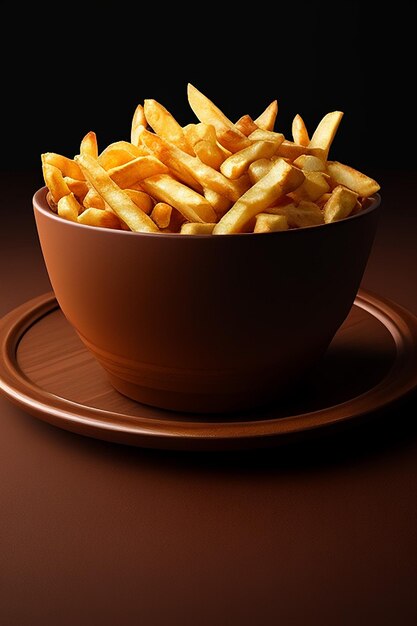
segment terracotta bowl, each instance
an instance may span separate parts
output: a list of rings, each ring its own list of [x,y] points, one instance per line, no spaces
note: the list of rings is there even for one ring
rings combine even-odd
[[[123,394],[140,402],[168,409],[198,412],[222,412],[249,408],[276,400],[301,380],[322,355],[351,308],[369,256],[377,224],[379,195],[368,209],[354,216],[332,224],[276,233],[203,236],[160,234],[143,234],[86,226],[66,221],[52,213],[46,202],[46,189],[42,188],[34,196],[33,203],[40,243],[52,286],[61,309],[84,343],[102,365],[114,387]]]

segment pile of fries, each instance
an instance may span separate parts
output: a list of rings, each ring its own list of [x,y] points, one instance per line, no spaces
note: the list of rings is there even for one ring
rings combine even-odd
[[[48,193],[48,205],[63,218],[86,225],[151,233],[176,233],[194,235],[273,232],[334,222],[356,213],[368,205],[379,186],[374,180],[354,169],[337,161],[328,160],[329,150],[344,113],[337,111],[326,114],[310,137],[301,115],[296,115],[292,124],[292,141],[286,140],[283,134],[274,130],[278,108],[277,101],[273,101],[256,120],[246,114],[234,123],[212,102],[193,86],[188,84],[188,101],[199,122],[182,127],[162,105],[150,99],[138,105],[133,117],[130,142],[120,141],[111,144],[99,154],[95,132],[89,132],[81,142],[80,153],[73,159],[54,153],[42,154],[43,174]]]

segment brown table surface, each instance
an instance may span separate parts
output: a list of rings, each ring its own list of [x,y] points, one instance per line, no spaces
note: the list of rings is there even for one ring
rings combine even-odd
[[[237,453],[178,453],[130,448],[78,436],[39,422],[0,396],[0,624],[6,626],[65,625],[258,625],[412,625],[417,619],[417,429],[414,414],[417,404],[415,394],[379,415],[348,430],[268,451]],[[377,236],[362,286],[392,299],[417,313],[417,213],[410,175],[381,172],[383,208]],[[0,239],[0,317],[26,300],[50,289],[37,240],[31,210],[31,195],[40,181],[38,175],[12,173],[3,176]]]

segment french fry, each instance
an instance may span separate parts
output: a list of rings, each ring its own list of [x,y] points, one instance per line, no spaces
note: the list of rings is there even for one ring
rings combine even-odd
[[[65,181],[61,170],[57,167],[46,162],[45,155],[42,155],[42,167],[44,180],[51,194],[53,201],[57,204],[62,197],[71,193],[69,188]]]
[[[139,145],[139,140],[142,129],[146,128],[147,122],[144,111],[144,107],[140,104],[136,108],[132,119],[131,130],[131,144],[135,145]]]
[[[217,144],[217,143],[205,140],[202,140],[194,144],[194,151],[196,155],[202,162],[216,170],[219,170],[221,165],[225,159],[224,153],[221,149]]]
[[[216,215],[212,207],[206,199],[196,192],[173,178],[168,174],[161,174],[147,178],[143,182],[143,186],[146,192],[159,201],[165,202],[176,208],[188,221],[195,222],[214,222],[216,219]]]
[[[98,148],[96,135],[93,131],[89,131],[81,141],[80,150],[80,154],[88,154],[96,159],[98,156]]]
[[[303,146],[308,146],[310,140],[309,137],[308,132],[303,119],[298,113],[294,118],[292,124],[292,134],[294,142],[299,144]]]
[[[79,180],[84,180],[84,177],[79,167],[75,161],[59,154],[49,152],[42,155],[42,159],[48,164],[52,165],[56,167],[61,171],[63,176],[67,176]]]
[[[327,164],[327,168],[331,178],[335,183],[343,185],[365,198],[374,195],[380,188],[379,184],[376,181],[355,169],[336,161],[329,161]]]
[[[98,161],[103,168],[107,170],[123,165],[136,158],[128,151],[121,148],[114,148],[99,157]]]
[[[322,209],[326,203],[330,198],[332,194],[330,193],[332,192],[326,192],[328,193],[324,193],[320,198],[316,200],[316,204]]]
[[[284,201],[284,202],[267,208],[265,212],[271,214],[285,216],[290,227],[293,228],[308,227],[310,226],[324,224],[324,217],[322,212],[319,207],[315,203],[307,201],[302,201],[297,205],[293,202]]]
[[[158,232],[158,228],[146,213],[143,212],[124,191],[120,189],[116,183],[112,180],[107,172],[100,165],[97,160],[88,155],[80,155],[75,157],[76,163],[80,166],[85,177],[88,181],[96,190],[119,218],[133,231],[138,232]]]
[[[161,137],[169,141],[188,154],[194,156],[194,152],[190,144],[187,139],[181,126],[175,119],[169,111],[158,102],[152,99],[146,99],[144,102],[144,113],[149,126]]]
[[[343,219],[349,216],[355,208],[358,197],[356,193],[339,184],[333,191],[329,199],[324,206],[323,210],[325,223],[329,223]]]
[[[259,213],[256,218],[255,226],[253,232],[255,233],[259,233],[276,232],[288,230],[288,225],[287,218],[282,215],[276,215],[265,213]]]
[[[84,198],[83,203],[84,207],[87,208],[105,209],[105,203],[103,199],[97,191],[91,186]]]
[[[249,139],[254,142],[255,141],[267,141],[275,143],[277,149],[282,144],[285,138],[283,134],[258,128],[249,135]]]
[[[335,111],[325,115],[320,122],[317,127],[308,145],[311,154],[313,154],[327,160],[328,153],[343,116],[343,112]]]
[[[241,232],[249,221],[281,197],[301,185],[305,177],[302,171],[282,159],[275,162],[269,173],[262,178],[245,193],[220,220],[214,229],[213,234],[227,234]]]
[[[183,131],[188,141],[192,147],[198,142],[203,140],[215,143],[217,142],[217,137],[215,127],[211,124],[206,124],[201,122],[197,124],[188,124],[187,126],[183,127]]]
[[[124,190],[127,194],[140,209],[145,213],[149,215],[153,209],[154,203],[152,199],[148,194],[143,191],[138,190],[134,189],[126,189]]]
[[[85,197],[89,190],[89,187],[85,180],[78,180],[68,177],[64,177],[64,180],[68,187],[69,191],[73,192],[77,199],[82,203]]]
[[[260,140],[262,141],[253,141],[251,145],[238,152],[234,153],[223,162],[220,168],[221,173],[230,179],[234,180],[242,176],[253,162],[263,158],[270,158],[276,151],[282,141],[278,140],[268,141]],[[260,131],[264,133],[269,131]]]
[[[153,155],[148,155],[150,156],[138,157],[122,165],[109,169],[108,174],[117,185],[122,188],[129,188],[135,183],[140,182],[145,178],[169,171],[167,167]]]
[[[314,202],[324,194],[330,191],[330,186],[328,182],[329,177],[325,174],[321,172],[311,171],[303,171],[305,179],[301,186],[292,192],[291,196],[298,201],[303,200],[308,200]]]
[[[59,216],[67,220],[76,222],[79,214],[82,210],[81,206],[76,199],[72,192],[60,198],[59,202],[58,200],[57,211]]]
[[[120,220],[114,212],[107,210],[103,210],[96,208],[91,207],[82,212],[78,217],[78,223],[86,225],[108,228],[117,229],[121,228]]]
[[[207,124],[211,124],[215,127],[219,143],[232,152],[238,151],[248,146],[250,142],[244,134],[239,131],[236,127],[213,102],[189,83],[187,88],[188,94],[188,101],[193,111],[199,120]]]
[[[216,146],[216,151],[218,154],[217,159],[220,160],[220,154],[223,161],[228,155],[229,157],[231,153],[218,143],[217,138],[216,131],[213,125],[200,122],[197,124],[189,124],[183,128],[185,134],[189,142],[195,150],[195,146],[201,141],[207,141]],[[205,162],[202,158],[203,162]]]
[[[284,140],[278,148],[276,154],[276,155],[293,161],[302,155],[308,155],[312,153],[312,150],[307,146],[303,146],[287,140]],[[323,153],[319,148],[314,150],[316,156],[320,159],[320,154],[323,161],[324,160]]]
[[[255,161],[250,164],[248,171],[249,177],[252,184],[254,184],[260,180],[264,176],[269,172],[275,162],[269,159],[263,158]]]
[[[301,168],[305,171],[309,171],[326,172],[326,166],[325,162],[321,159],[313,155],[303,154],[294,160],[293,164],[297,167]]]
[[[183,235],[211,235],[213,230],[215,226],[215,223],[201,223],[185,222],[181,227],[180,233]]]
[[[253,132],[259,128],[250,116],[246,114],[240,118],[235,124],[236,127],[243,135],[248,136]]]
[[[101,166],[107,170],[125,163],[137,157],[150,155],[144,146],[137,146],[125,141],[119,141],[111,144],[99,155],[98,160]]]
[[[172,211],[172,206],[164,202],[157,202],[154,207],[151,214],[151,218],[161,230],[169,227]]]
[[[175,146],[166,141],[155,134],[145,130],[141,136],[142,145],[152,154],[165,164],[172,174],[183,183],[199,193],[202,193],[202,186],[194,175],[193,168],[189,165],[200,161],[196,157],[192,157]],[[195,160],[189,161],[191,159]]]
[[[221,195],[209,188],[204,188],[203,192],[204,196],[211,205],[216,213],[217,217],[221,217],[230,209],[232,205],[232,201],[224,196]]]
[[[164,163],[175,172],[179,170],[185,170],[189,176],[198,181],[203,188],[208,187],[234,201],[238,199],[247,188],[248,184],[246,180],[239,180],[232,181],[216,170],[205,164],[196,157],[192,157],[175,146],[148,131],[144,131],[141,136],[141,141]]]
[[[254,120],[255,123],[260,129],[265,130],[273,131],[278,111],[278,104],[277,100],[270,103],[260,116]]]

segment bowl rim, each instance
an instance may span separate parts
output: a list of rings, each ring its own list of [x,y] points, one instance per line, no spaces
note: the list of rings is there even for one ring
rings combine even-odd
[[[381,203],[381,197],[379,193],[372,195],[373,201],[366,209],[362,210],[355,214],[334,222],[324,224],[320,224],[274,232],[264,233],[233,233],[213,235],[209,234],[190,235],[177,233],[149,232],[138,232],[88,225],[63,219],[52,211],[46,201],[47,187],[43,186],[35,192],[32,199],[34,210],[38,211],[49,218],[69,227],[78,228],[103,232],[113,236],[144,236],[152,238],[175,240],[180,239],[190,240],[199,239],[206,239],[215,240],[227,238],[255,238],[268,236],[269,237],[295,236],[300,233],[311,232],[319,229],[337,227],[351,220],[359,219],[364,216],[377,209]]]

